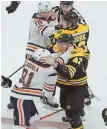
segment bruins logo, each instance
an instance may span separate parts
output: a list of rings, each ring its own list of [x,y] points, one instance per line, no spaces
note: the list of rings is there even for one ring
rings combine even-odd
[[[58,34],[62,34],[62,30],[58,30],[57,33]]]

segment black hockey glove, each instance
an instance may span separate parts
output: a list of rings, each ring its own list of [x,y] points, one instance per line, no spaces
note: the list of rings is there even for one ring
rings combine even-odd
[[[7,7],[6,8],[6,9],[8,13],[9,15],[9,13],[13,13],[18,7],[18,6],[20,3],[20,1],[11,1],[11,5]]]
[[[12,81],[9,79],[3,76],[1,76],[2,80],[1,83],[2,81],[1,85],[5,88],[10,88],[12,85]]]
[[[102,112],[102,116],[104,120],[106,127],[107,125],[107,108],[105,108]]]

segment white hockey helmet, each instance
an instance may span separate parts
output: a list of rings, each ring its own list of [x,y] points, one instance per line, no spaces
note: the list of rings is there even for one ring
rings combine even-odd
[[[38,49],[34,52],[34,60],[39,61],[40,61],[41,56],[42,57],[49,56],[51,54],[48,50],[40,48]]]
[[[41,1],[40,3],[39,1],[38,8],[38,12],[48,12],[52,11],[52,9],[51,4],[47,1]]]

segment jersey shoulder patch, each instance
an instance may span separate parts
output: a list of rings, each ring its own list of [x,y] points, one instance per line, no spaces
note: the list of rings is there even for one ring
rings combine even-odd
[[[59,29],[61,30],[57,30],[54,34],[54,38],[58,39],[58,38],[62,33],[63,35],[63,29]]]

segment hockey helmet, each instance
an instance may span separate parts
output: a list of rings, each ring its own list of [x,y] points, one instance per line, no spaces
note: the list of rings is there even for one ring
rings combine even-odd
[[[61,34],[57,40],[58,43],[64,43],[62,42],[70,43],[74,43],[75,39],[74,38],[71,34],[62,34],[62,36]]]
[[[52,11],[52,9],[51,4],[47,1],[41,1],[40,3],[39,1],[38,8],[38,12],[48,12]]]
[[[75,2],[73,1],[61,1],[60,4],[67,5],[71,5]]]
[[[45,56],[49,56],[50,54],[50,52],[49,51],[45,49],[40,48],[38,49],[34,52],[34,60],[36,61],[40,61],[40,57],[41,58]]]

